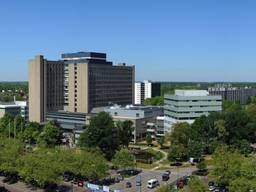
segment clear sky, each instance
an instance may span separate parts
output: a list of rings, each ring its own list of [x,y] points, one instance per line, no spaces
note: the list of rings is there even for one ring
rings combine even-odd
[[[0,81],[8,81],[27,80],[27,60],[38,54],[43,54],[48,59],[60,59],[60,53],[82,51],[92,51],[107,52],[108,60],[136,65],[136,80],[146,79],[168,81],[256,81],[256,0],[250,0],[89,0],[2,0],[0,6]]]

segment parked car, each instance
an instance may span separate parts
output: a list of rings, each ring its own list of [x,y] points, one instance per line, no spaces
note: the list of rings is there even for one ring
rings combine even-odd
[[[159,181],[156,179],[150,179],[149,181],[148,179],[147,186],[148,188],[152,189],[158,186],[159,186]]]
[[[181,179],[183,179],[184,185],[188,185],[189,179],[190,181],[190,176],[185,176]]]
[[[8,192],[10,191],[5,188],[6,187],[1,187],[0,185],[0,192]]]
[[[212,181],[211,180],[208,184],[208,187],[209,191],[214,191],[215,189],[215,183]]]
[[[164,172],[162,175],[162,181],[168,181],[170,177],[170,172]]]
[[[131,182],[126,182],[126,188],[131,188],[132,186]]]
[[[178,189],[182,189],[185,185],[184,180],[182,179],[178,179],[176,183],[176,185]]]
[[[141,186],[141,181],[136,181],[136,186]]]

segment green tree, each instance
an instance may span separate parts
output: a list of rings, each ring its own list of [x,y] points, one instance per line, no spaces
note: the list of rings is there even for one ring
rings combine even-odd
[[[146,141],[147,145],[152,145],[152,141],[153,142],[151,134],[147,134],[146,137]]]
[[[165,142],[165,137],[161,137],[157,139],[157,141],[160,146],[160,148],[163,148],[163,146]]]
[[[208,192],[208,189],[205,183],[198,178],[199,177],[194,176],[192,177],[191,178],[188,185],[188,191],[191,192]]]
[[[163,106],[164,104],[164,97],[162,96],[155,96],[157,97],[149,98],[144,100],[144,104],[147,105],[159,106]]]
[[[81,175],[86,177],[91,180],[96,180],[104,178],[107,174],[108,168],[107,162],[101,153],[97,152],[92,152],[84,150],[82,150],[81,153],[78,158],[80,165],[80,173]]]
[[[225,143],[226,139],[226,138],[229,134],[226,129],[225,126],[225,121],[221,119],[222,120],[218,120],[214,122],[214,124],[217,134],[217,140],[222,142]]]
[[[51,184],[60,183],[62,177],[63,171],[61,165],[61,163],[57,161],[58,159],[58,153],[53,149],[37,149],[37,150],[22,157],[21,162],[20,170],[19,171],[19,175],[28,183],[35,182],[41,187],[46,187],[46,185]]]
[[[89,148],[93,148],[97,147],[104,153],[106,158],[109,160],[114,156],[116,150],[118,150],[120,146],[120,141],[118,133],[118,129],[114,124],[113,120],[109,113],[104,112],[100,112],[97,116],[91,118],[90,124],[80,136],[79,141],[79,146],[82,147]]]
[[[19,163],[19,159],[23,153],[24,152],[23,149],[24,149],[23,145],[19,140],[13,139],[3,139],[3,137],[0,141],[0,170],[11,173],[17,173],[18,171]]]
[[[34,122],[30,122],[25,128],[23,131],[20,136],[22,140],[23,141],[27,143],[31,144],[36,142],[40,133],[40,125],[38,123]]]
[[[183,145],[184,147],[188,147],[188,145],[190,138],[191,128],[189,124],[187,123],[176,123],[173,127],[171,133],[167,138],[173,146],[174,145]]]
[[[213,155],[213,168],[212,175],[216,178],[219,183],[223,183],[227,185],[229,185],[230,181],[234,180],[236,178],[240,175],[241,166],[243,159],[240,154],[235,151],[230,151],[228,147],[226,146],[222,146],[218,148]]]
[[[187,160],[187,152],[186,148],[182,145],[171,145],[170,148],[168,155],[168,160],[172,162],[180,162],[184,160]]]
[[[197,158],[201,158],[203,154],[204,150],[204,148],[201,142],[199,141],[189,140],[188,149],[187,147],[188,152],[188,156],[190,157]]]
[[[6,137],[11,136],[9,137],[13,136],[13,121],[14,119],[12,115],[8,113],[4,113],[6,114],[0,119],[0,131],[1,135],[3,135],[4,137],[8,136]]]
[[[57,127],[55,123],[52,121],[48,121],[44,126],[43,130],[38,137],[38,140],[37,140],[40,146],[47,147],[53,147],[57,145],[61,144],[62,134],[62,133],[59,127]]]
[[[112,161],[113,165],[117,167],[122,169],[133,168],[135,167],[135,159],[134,155],[129,152],[130,151],[126,149],[122,149],[119,151],[117,151]]]
[[[196,167],[197,167],[199,171],[203,171],[207,169],[207,163],[206,165],[205,161],[202,161],[198,163]]]
[[[132,141],[133,135],[133,130],[134,130],[133,126],[133,122],[129,121],[125,121],[123,122],[119,122],[117,123],[117,127],[119,131],[119,133],[120,145],[124,147],[128,147],[130,142]]]
[[[16,138],[17,136],[18,135],[22,132],[25,126],[25,123],[24,118],[19,115],[16,115],[14,119],[13,128],[14,129],[13,132],[14,137]]]

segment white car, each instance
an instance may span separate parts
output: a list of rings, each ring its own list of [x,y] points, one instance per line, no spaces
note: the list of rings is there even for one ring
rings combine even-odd
[[[150,179],[149,181],[148,179],[147,187],[151,189],[155,188],[155,187],[159,186],[159,181],[156,179]]]

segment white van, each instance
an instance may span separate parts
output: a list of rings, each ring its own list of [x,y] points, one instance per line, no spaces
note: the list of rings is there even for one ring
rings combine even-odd
[[[159,186],[159,183],[157,179],[152,179],[148,180],[148,182],[147,187],[151,189],[155,188],[155,187]]]

